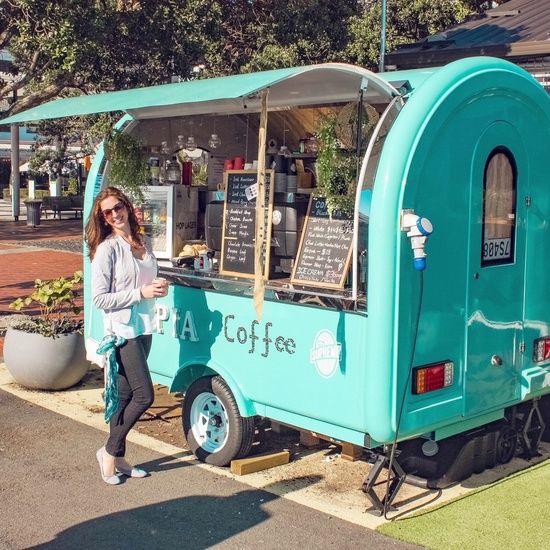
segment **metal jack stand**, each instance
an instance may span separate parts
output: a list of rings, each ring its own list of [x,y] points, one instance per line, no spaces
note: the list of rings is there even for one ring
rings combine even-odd
[[[375,494],[374,488],[379,485],[386,484],[388,480],[377,481],[383,469],[387,468],[389,464],[389,458],[391,451],[391,447],[384,448],[384,454],[379,454],[370,472],[363,482],[362,489],[365,492],[375,509],[371,511],[372,514],[380,516],[384,513],[384,508],[395,510],[391,505],[403,483],[405,482],[407,475],[399,464],[396,459],[400,451],[396,451],[391,467],[389,488],[387,493],[382,500]]]
[[[532,407],[529,412],[520,433],[521,441],[525,450],[525,453],[529,458],[537,455],[540,442],[546,426],[538,405],[540,398],[538,398],[532,401]]]

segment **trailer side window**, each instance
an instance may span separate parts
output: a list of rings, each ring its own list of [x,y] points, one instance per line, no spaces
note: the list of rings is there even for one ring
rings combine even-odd
[[[517,172],[515,163],[511,152],[505,148],[499,147],[491,153],[485,167],[483,205],[482,250],[481,266],[485,266],[512,263],[514,259],[515,229],[516,221],[516,194]]]

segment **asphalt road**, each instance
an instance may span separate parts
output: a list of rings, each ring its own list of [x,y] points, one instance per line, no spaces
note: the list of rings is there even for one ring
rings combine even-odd
[[[113,549],[214,548],[310,548],[314,549],[339,548],[405,549],[414,547],[389,539],[369,530],[234,481],[133,444],[128,445],[128,456],[152,473],[146,479],[127,479],[119,486],[107,486],[100,478],[94,452],[104,443],[104,433],[28,402],[0,390],[0,549],[45,548]]]

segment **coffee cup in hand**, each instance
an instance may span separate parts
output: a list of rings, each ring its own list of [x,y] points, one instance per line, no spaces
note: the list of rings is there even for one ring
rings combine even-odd
[[[162,291],[161,297],[162,296],[166,296],[168,291],[168,282],[165,278],[161,277],[157,277],[153,279],[152,284]]]

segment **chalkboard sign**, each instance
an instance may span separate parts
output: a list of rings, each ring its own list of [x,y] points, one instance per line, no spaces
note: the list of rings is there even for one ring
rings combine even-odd
[[[220,273],[250,278],[254,278],[255,233],[256,215],[256,195],[258,174],[256,170],[231,170],[224,173],[225,195],[221,258],[220,263]],[[265,181],[265,198],[266,242],[270,242],[272,205],[273,201],[273,192],[271,182],[272,171],[267,171]],[[267,276],[269,268],[269,248],[264,245],[263,253],[264,276]]]
[[[353,218],[340,212],[333,212],[332,217],[328,214],[325,197],[311,197],[298,251],[290,282],[315,286],[335,288],[342,288],[346,278],[352,251],[353,229]]]

